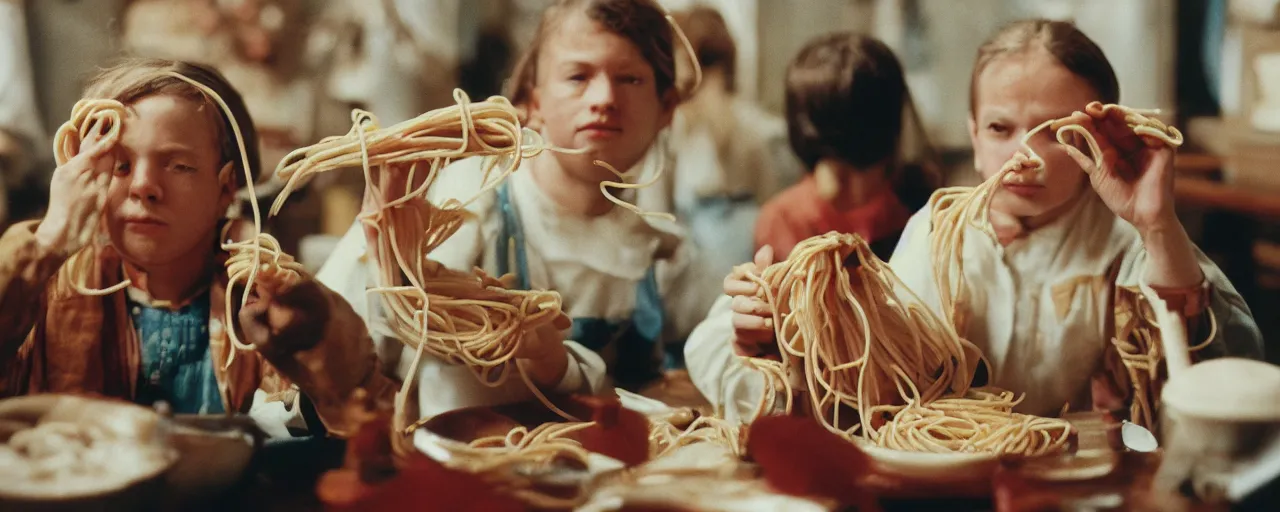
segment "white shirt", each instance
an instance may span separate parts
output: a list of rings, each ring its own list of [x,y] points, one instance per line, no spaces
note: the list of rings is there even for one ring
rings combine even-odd
[[[1056,415],[1067,402],[1075,409],[1089,408],[1090,377],[1100,368],[1106,350],[1114,350],[1106,334],[1108,299],[1113,290],[1108,271],[1117,263],[1116,287],[1136,286],[1145,274],[1147,255],[1135,228],[1113,214],[1091,193],[1066,215],[1004,248],[976,228],[968,228],[964,250],[964,272],[970,286],[971,321],[966,337],[981,349],[993,368],[990,384],[1027,395],[1017,409],[1027,414]],[[686,359],[693,382],[714,404],[725,404],[727,411],[743,416],[752,410],[736,403],[758,404],[764,378],[745,367],[732,351],[732,314],[727,297],[721,300],[686,344]],[[1257,357],[1261,354],[1261,335],[1246,304],[1216,266],[1197,251],[1205,278],[1212,288],[1210,305],[1219,323],[1219,333],[1205,355],[1230,354]],[[938,288],[934,280],[930,244],[930,211],[927,207],[912,217],[890,262],[892,269],[933,312],[941,314]]]
[[[658,285],[665,300],[669,331],[677,336],[688,332],[703,316],[716,288],[697,285],[700,275],[690,267],[689,247],[672,228],[660,229],[631,212],[618,207],[605,215],[593,218],[564,215],[532,180],[527,163],[509,179],[511,199],[518,209],[525,240],[530,284],[532,288],[555,290],[562,295],[565,313],[572,317],[591,317],[618,320],[629,318],[634,307],[636,285],[644,277],[659,249],[674,251],[674,256],[657,264]],[[398,365],[398,375],[405,379],[414,351],[380,335],[381,319],[377,301],[369,301],[364,290],[374,285],[374,262],[362,262],[366,241],[358,223],[344,236],[317,278],[345,297],[370,324],[382,359],[389,367]],[[533,399],[518,377],[499,388],[489,388],[477,381],[466,369],[426,357],[418,374],[420,411],[424,417],[461,407],[518,402]],[[496,247],[502,224],[495,193],[489,192],[467,206],[475,216],[429,256],[450,268],[466,271],[478,266],[493,275],[497,270]],[[574,342],[566,341],[571,359],[570,369],[556,390],[566,392],[594,393],[605,387],[610,347],[604,348],[604,357]],[[481,189],[482,161],[476,158],[459,161],[441,171],[427,196],[436,205],[449,198],[469,200]]]
[[[567,315],[574,318],[601,318],[614,322],[630,318],[635,305],[637,285],[655,263],[655,255],[670,255],[656,262],[656,275],[666,314],[665,340],[683,340],[704,316],[719,290],[719,277],[700,272],[693,245],[686,243],[681,228],[660,220],[647,219],[619,207],[597,218],[566,214],[536,185],[527,160],[509,179],[510,199],[518,212],[524,239],[530,287],[560,292]],[[488,193],[467,207],[476,216],[430,255],[450,268],[463,269],[479,267],[494,275],[498,269],[498,259],[510,256],[495,254],[504,221],[497,207],[497,193]],[[481,171],[479,159],[468,159],[446,168],[427,194],[432,203],[440,204],[447,198],[469,199],[480,189]],[[635,167],[647,166],[650,159],[660,157],[653,151]],[[605,362],[613,366],[608,346],[603,351]]]
[[[1069,213],[1004,247],[972,226],[967,231],[963,257],[965,275],[970,285],[970,325],[965,336],[982,350],[992,367],[992,385],[1027,395],[1018,408],[1023,413],[1054,416],[1068,402],[1074,410],[1090,408],[1090,377],[1100,369],[1105,350],[1114,350],[1105,327],[1113,311],[1106,310],[1115,287],[1137,287],[1147,273],[1147,253],[1135,227],[1111,212],[1094,193],[1086,194]],[[1246,304],[1217,266],[1197,249],[1201,269],[1212,290],[1210,306],[1221,328],[1207,356],[1228,354],[1260,357],[1262,337]],[[925,208],[912,217],[890,263],[895,272],[934,311],[941,314],[938,289],[932,274],[930,243],[930,209]],[[1114,284],[1108,277],[1113,265],[1117,265]]]

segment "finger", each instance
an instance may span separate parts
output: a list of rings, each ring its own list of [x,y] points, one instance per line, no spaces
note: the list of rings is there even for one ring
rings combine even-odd
[[[1084,112],[1091,117],[1099,119],[1107,115],[1107,110],[1105,105],[1099,101],[1092,101],[1085,106]]]
[[[96,158],[112,150],[115,146],[117,141],[115,137],[107,137],[108,129],[106,120],[100,118],[93,126],[82,142],[79,153],[85,155],[89,158]]]
[[[762,274],[766,268],[774,262],[774,250],[771,246],[766,244],[759,249],[755,255],[753,262],[755,263],[755,269],[757,273]]]
[[[256,346],[264,345],[268,343],[271,337],[270,328],[267,322],[267,309],[270,304],[264,301],[250,302],[241,308],[238,316],[242,332],[247,342]]]
[[[743,279],[735,279],[731,276],[724,281],[724,290],[726,294],[730,296],[757,296],[760,291],[759,286],[754,282]]]
[[[105,132],[105,124],[104,120],[99,118],[92,124],[90,128],[83,136],[78,149],[78,153],[84,153],[94,146],[98,145],[98,142],[102,139]]]
[[[1108,174],[1123,176],[1127,174],[1128,166],[1125,162],[1119,149],[1113,145],[1113,140],[1102,134],[1092,119],[1086,119],[1077,124],[1093,137],[1098,147],[1099,153],[1098,157],[1102,164],[1103,169]],[[1088,170],[1095,167],[1091,157],[1085,160],[1089,163],[1081,164],[1082,169]],[[1076,160],[1077,156],[1068,151],[1072,158]]]
[[[278,270],[269,264],[263,264],[255,277],[254,288],[252,293],[260,299],[271,300],[278,296],[282,295],[291,288],[291,284],[286,282],[282,275],[284,272]]]
[[[105,198],[109,188],[112,178],[112,174],[109,172],[105,173],[99,173],[93,176],[92,177],[92,189],[98,194]]]
[[[1102,135],[1107,140],[1123,154],[1127,154],[1139,149],[1143,145],[1137,135],[1127,123],[1125,112],[1118,108],[1103,109],[1100,116],[1093,117],[1094,124]]]
[[[118,160],[116,152],[112,151],[109,146],[98,146],[105,149],[99,152],[95,150],[83,157],[87,159],[88,164],[85,170],[95,175],[105,175],[109,176],[115,173]]]
[[[570,317],[562,312],[553,320],[552,325],[556,329],[563,331],[570,329],[572,326],[572,321]]]
[[[106,179],[99,178],[96,185],[97,191],[94,204],[96,213],[101,214],[105,211],[106,203],[108,196],[107,182],[109,184],[109,176],[106,176]]]
[[[732,324],[736,331],[761,331],[772,330],[773,326],[773,319],[770,317],[764,317],[752,315],[733,314]]]
[[[732,301],[731,306],[732,310],[736,313],[766,317],[771,317],[772,313],[771,309],[765,301],[749,296],[735,296]]]
[[[1148,135],[1139,135],[1140,140],[1149,148],[1157,149],[1166,147],[1170,146],[1164,141],[1159,138]]]
[[[276,289],[275,302],[283,307],[316,312],[327,311],[327,299],[322,286],[313,279],[304,279],[296,283],[280,286]]]
[[[1093,159],[1093,157],[1085,154],[1072,145],[1064,145],[1063,147],[1067,154],[1087,173],[1091,174],[1096,170],[1097,164]]]
[[[1079,124],[1090,120],[1090,116],[1084,112],[1077,111],[1066,117],[1057,120],[1049,125],[1048,130],[1055,132],[1065,126]]]

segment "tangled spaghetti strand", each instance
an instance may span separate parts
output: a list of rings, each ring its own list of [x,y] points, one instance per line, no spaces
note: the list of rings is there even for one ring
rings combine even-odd
[[[967,229],[972,227],[995,239],[989,220],[991,203],[1000,186],[1015,173],[1042,172],[1046,163],[1028,143],[1040,131],[1056,126],[1055,139],[1072,156],[1092,162],[1086,173],[1101,172],[1104,164],[1102,151],[1096,139],[1085,127],[1064,118],[1046,121],[1026,133],[1021,140],[1022,150],[995,175],[976,187],[953,187],[936,191],[929,202],[932,213],[931,249],[935,280],[939,290],[944,312],[958,332],[966,333],[970,312],[968,305],[968,285],[963,269],[962,255]],[[1159,364],[1162,359],[1158,330],[1150,319],[1149,305],[1140,303],[1120,306],[1117,335],[1112,341],[1126,370],[1132,393],[1131,413],[1135,422],[1149,426],[1154,423]],[[1177,128],[1166,125],[1153,117],[1159,111],[1134,109],[1114,104],[1102,105],[1102,113],[1121,112],[1125,123],[1135,134],[1160,141],[1172,148],[1180,147],[1185,139]],[[1072,136],[1082,139],[1089,152],[1087,156],[1071,143]],[[1216,322],[1212,310],[1208,310],[1213,331],[1206,342],[1216,334]]]
[[[798,390],[809,393],[809,413],[827,429],[850,440],[859,439],[893,449],[917,451],[976,451],[998,453],[1040,454],[1064,449],[1071,430],[1066,421],[1013,414],[1013,393],[994,394],[969,388],[982,355],[975,345],[957,335],[954,329],[927,310],[885,263],[874,256],[866,242],[856,235],[832,233],[802,241],[787,260],[767,267],[762,276],[747,275],[760,286],[762,298],[772,307],[780,360],[748,359],[748,364],[766,374],[767,389],[757,415],[771,409],[779,389],[786,395],[785,413],[794,412],[790,397]]]
[[[515,370],[537,398],[566,419],[574,419],[545,398],[515,357],[525,334],[550,324],[562,329],[569,327],[558,292],[517,290],[477,268],[470,273],[450,269],[426,256],[456,232],[471,216],[465,205],[492,190],[519,168],[522,161],[546,151],[573,152],[548,146],[537,133],[522,127],[516,109],[504,98],[496,96],[475,104],[460,89],[453,94],[458,103],[382,129],[371,113],[354,110],[352,129],[344,136],[327,138],[315,145],[295,150],[281,162],[276,174],[287,181],[272,210],[277,212],[297,186],[315,174],[360,165],[376,206],[358,220],[377,237],[373,248],[378,269],[377,286],[370,289],[387,313],[386,331],[416,351],[415,367],[424,353],[449,363],[467,366],[479,382],[495,387],[503,385]],[[476,195],[464,202],[451,199],[437,206],[426,199],[427,192],[446,165],[467,157],[484,157],[482,184]],[[403,172],[407,177],[404,191],[380,190],[373,173]],[[402,426],[411,378],[402,387],[397,416]],[[425,423],[427,417],[403,428],[408,433]]]
[[[60,126],[54,136],[53,151],[56,165],[61,166],[79,154],[82,144],[96,125],[107,130],[102,136],[102,143],[114,144],[119,140],[123,127],[124,105],[118,101],[107,99],[81,99],[74,105],[70,119]],[[92,258],[75,258],[77,264],[72,270],[71,286],[79,294],[89,296],[102,296],[109,295],[129,287],[132,283],[127,279],[109,287],[101,289],[92,289],[83,284],[94,270]],[[81,240],[82,245],[90,240]]]

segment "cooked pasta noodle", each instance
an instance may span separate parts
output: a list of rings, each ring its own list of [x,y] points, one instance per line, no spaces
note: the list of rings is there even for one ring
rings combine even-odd
[[[70,119],[58,128],[54,138],[53,149],[56,165],[61,166],[79,154],[84,141],[95,127],[106,130],[101,136],[101,143],[114,143],[118,141],[123,127],[124,105],[118,101],[107,99],[82,99],[74,105]],[[90,289],[83,284],[88,275],[95,271],[92,258],[74,258],[73,276],[70,280],[71,285],[76,292],[83,295],[96,296],[108,295],[124,289],[132,284],[128,279],[109,287],[101,289]],[[91,240],[80,240],[81,245],[87,244]]]
[[[553,493],[537,487],[532,476],[554,472],[558,468],[587,469],[591,455],[572,435],[581,430],[595,426],[595,422],[575,422],[571,423],[545,423],[531,430],[523,426],[517,427],[506,434],[477,439],[465,445],[450,447],[446,466],[482,476],[506,492],[536,507],[551,509],[571,508],[585,501],[590,489],[582,488],[566,493]]]
[[[907,451],[945,453],[957,452],[972,453],[980,452],[1034,456],[1060,452],[1066,449],[1071,429],[1070,424],[1064,420],[1013,413],[1013,407],[1019,402],[1010,391],[991,392],[972,388],[964,395],[939,399],[928,403],[921,403],[914,400],[903,406],[880,406],[869,409],[871,415],[889,414],[892,418],[872,436],[874,444],[881,447]]]
[[[972,226],[995,239],[989,221],[990,205],[999,187],[1013,175],[1043,171],[1045,163],[1029,144],[1032,137],[1044,129],[1054,129],[1057,142],[1078,159],[1087,158],[1093,165],[1083,170],[1087,173],[1099,172],[1104,164],[1102,151],[1094,136],[1083,126],[1073,123],[1071,118],[1047,120],[1024,135],[1021,142],[1022,148],[997,174],[976,187],[956,187],[939,190],[931,197],[932,223],[931,249],[935,276],[944,312],[958,333],[966,332],[968,324],[968,286],[963,270],[963,250],[966,233]],[[1132,320],[1117,326],[1117,335],[1113,342],[1127,371],[1133,394],[1131,413],[1135,422],[1150,426],[1154,420],[1156,379],[1161,358],[1158,331],[1143,310],[1142,303],[1122,316]],[[1104,113],[1115,111],[1123,112],[1125,124],[1137,135],[1155,139],[1173,148],[1179,147],[1185,141],[1180,131],[1148,116],[1158,112],[1132,109],[1118,105],[1110,104],[1102,107]],[[1085,143],[1089,151],[1088,156],[1072,145],[1069,136],[1076,136]],[[1216,322],[1210,309],[1210,320],[1216,332]]]
[[[282,161],[276,172],[279,178],[288,180],[272,211],[277,211],[300,182],[318,173],[360,165],[376,207],[358,220],[377,237],[373,251],[378,269],[377,286],[370,289],[386,312],[386,331],[404,344],[444,361],[468,367],[479,381],[489,386],[501,386],[515,370],[537,398],[566,418],[573,419],[548,400],[531,380],[515,355],[526,334],[544,326],[569,327],[558,292],[511,290],[508,284],[477,269],[467,273],[450,269],[426,256],[455,233],[470,216],[463,202],[451,199],[438,206],[425,199],[430,186],[449,163],[467,157],[486,157],[481,188],[469,202],[489,192],[519,168],[523,159],[548,151],[567,151],[547,146],[536,132],[522,128],[516,110],[501,96],[473,104],[462,91],[455,91],[457,105],[432,111],[387,128],[380,128],[374,115],[358,110],[353,113],[353,127],[346,136],[328,138],[315,145],[294,151]],[[404,190],[379,191],[374,169],[383,174],[399,172],[407,178]],[[405,383],[397,417],[403,423],[409,383]],[[404,429],[411,432],[429,418],[424,418]]]
[[[667,421],[652,421],[649,438],[650,460],[662,458],[685,446],[700,443],[716,444],[728,449],[737,456],[741,456],[745,453],[744,440],[742,433],[743,426],[732,424],[725,420],[713,417],[705,416],[698,418],[683,430]]]
[[[794,388],[797,383],[808,392],[812,414],[834,433],[851,436],[861,427],[868,427],[865,409],[915,399],[931,402],[949,392],[962,393],[968,388],[980,356],[976,347],[926,311],[885,263],[874,256],[861,236],[833,232],[800,242],[787,260],[769,266],[760,277],[748,272],[745,276],[759,284],[764,300],[773,308],[773,323],[780,351],[780,360],[748,359],[748,364],[765,372],[774,387]],[[920,390],[920,396],[897,396],[904,379]],[[784,410],[792,413],[791,395],[787,393]],[[772,407],[767,399],[758,414]],[[858,413],[842,422],[841,414]]]
[[[1129,411],[1129,421],[1154,431],[1159,427],[1157,414],[1164,377],[1160,370],[1163,359],[1163,346],[1159,338],[1160,333],[1152,305],[1142,293],[1127,288],[1119,291],[1116,307],[1116,332],[1112,342],[1125,369],[1124,381],[1128,383],[1132,396]],[[1217,321],[1212,309],[1208,309],[1209,331],[1203,342],[1189,348],[1189,352],[1196,352],[1206,347],[1217,335]]]
[[[883,261],[876,258],[858,235],[832,233],[800,242],[787,260],[767,267],[762,276],[746,275],[760,285],[763,297],[775,313],[773,322],[781,360],[748,359],[748,364],[763,371],[769,384],[758,414],[772,409],[776,390],[785,389],[785,412],[794,412],[790,397],[798,390],[809,395],[808,413],[829,430],[852,440],[862,439],[881,446],[916,451],[977,451],[1036,454],[1064,448],[1070,429],[1066,421],[1013,415],[1012,393],[996,395],[969,389],[981,356],[976,346],[957,335],[954,329],[927,310]]]

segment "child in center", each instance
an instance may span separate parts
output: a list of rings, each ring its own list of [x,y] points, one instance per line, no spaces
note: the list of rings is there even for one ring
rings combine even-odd
[[[594,393],[606,387],[608,375],[618,386],[637,388],[661,376],[665,343],[684,338],[709,307],[715,290],[693,266],[692,248],[672,226],[652,222],[608,201],[599,188],[602,181],[617,179],[611,172],[591,162],[602,159],[633,178],[666,159],[656,141],[669,124],[680,97],[675,85],[672,30],[661,7],[653,0],[561,0],[545,11],[531,47],[517,67],[509,97],[527,112],[526,123],[556,148],[587,148],[586,154],[545,153],[525,161],[506,183],[467,206],[474,218],[428,256],[453,269],[468,270],[479,266],[492,275],[514,274],[518,288],[558,290],[573,324],[571,332],[543,332],[530,334],[518,356],[542,389],[568,393]],[[426,357],[415,377],[407,375],[413,354],[397,340],[381,339],[383,360],[398,361],[401,377],[418,379],[419,416],[431,416],[460,407],[501,404],[533,399],[520,378],[495,388],[477,381],[466,368]],[[359,259],[372,244],[359,225],[352,226],[320,273],[320,280],[339,290],[376,327],[381,321],[376,302],[365,297],[376,273]],[[438,205],[449,199],[469,200],[481,189],[482,160],[462,160],[442,170],[427,198]]]
[[[756,259],[761,268],[788,255],[798,242],[833,231],[862,235],[881,258],[888,258],[912,212],[897,192],[904,191],[920,205],[931,187],[918,182],[902,187],[898,157],[905,108],[909,107],[909,95],[901,65],[886,44],[869,37],[844,32],[818,37],[803,48],[790,66],[786,79],[787,125],[792,148],[812,173],[764,205],[754,233],[759,248]],[[686,363],[695,386],[714,404],[736,403],[759,395],[763,380],[736,360],[731,343],[738,309],[754,305],[745,297],[732,297],[744,282],[733,274],[724,282],[725,295],[716,302],[707,318],[697,327],[685,348]],[[724,412],[733,420],[741,411],[728,406]]]

